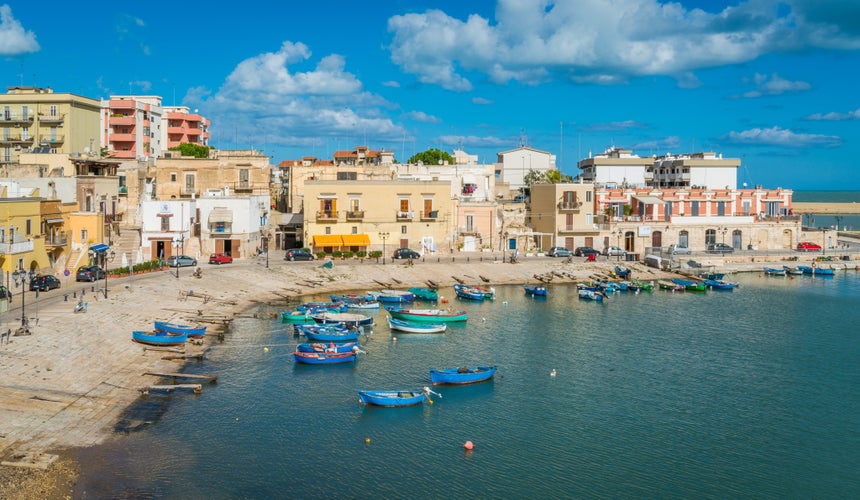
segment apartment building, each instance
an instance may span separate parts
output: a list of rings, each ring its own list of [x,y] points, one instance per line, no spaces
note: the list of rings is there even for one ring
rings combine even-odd
[[[576,246],[594,246],[600,230],[595,224],[594,184],[590,183],[557,183],[531,185],[531,200],[528,221],[533,230],[538,248],[545,250],[555,246],[574,250]],[[513,232],[508,230],[509,235]]]
[[[501,152],[497,154],[497,161],[495,171],[499,183],[507,185],[508,190],[512,193],[520,192],[525,186],[525,178],[530,171],[544,172],[557,169],[556,164],[556,156],[548,152],[522,146],[515,149]]]
[[[137,159],[144,160],[161,157],[162,147],[162,113],[161,96],[111,96],[109,100],[101,100],[101,116],[102,144],[107,150],[109,156],[120,159]]]
[[[209,129],[210,121],[194,110],[193,114],[187,106],[163,106],[163,115],[167,122],[166,127],[162,126],[161,131],[161,142],[162,150],[167,150],[185,143],[203,146],[208,146],[210,137]]]
[[[54,93],[53,89],[28,86],[9,86],[6,94],[0,94],[0,164],[17,163],[21,152],[39,152],[67,154],[94,150],[100,146],[100,104],[98,100],[69,93]]]
[[[312,180],[304,182],[304,245],[316,252],[381,250],[388,254],[397,248],[410,248],[426,255],[451,246],[454,224],[450,192],[452,183],[444,181],[393,180],[361,180],[349,181],[327,180]]]
[[[176,157],[163,157],[158,160],[158,167],[154,170],[156,188],[154,198],[160,200],[201,197],[207,189],[215,190],[237,195],[268,194],[272,167],[269,162],[270,158],[258,150],[211,150],[209,158]]]

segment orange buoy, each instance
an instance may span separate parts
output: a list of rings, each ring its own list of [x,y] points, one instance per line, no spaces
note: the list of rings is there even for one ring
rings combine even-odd
[[[471,451],[474,447],[474,445],[472,441],[466,441],[463,446],[465,448],[463,449],[469,450]]]
[[[443,303],[448,303],[448,300],[443,298],[440,302]]]

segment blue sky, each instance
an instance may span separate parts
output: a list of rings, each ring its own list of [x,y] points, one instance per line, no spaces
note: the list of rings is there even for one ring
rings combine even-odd
[[[328,159],[335,150],[362,145],[393,150],[398,161],[431,147],[450,151],[458,145],[484,162],[495,162],[496,153],[524,144],[556,154],[561,171],[575,176],[577,160],[613,145],[633,149],[639,156],[709,150],[742,160],[737,182],[798,189],[860,189],[860,91],[860,1],[775,0],[658,2],[653,0],[575,0],[560,2],[530,0],[410,2],[398,0],[288,2],[278,1],[193,3],[160,1],[126,2],[96,0],[84,3],[0,2],[0,72],[4,85],[36,85],[95,98],[121,94],[162,95],[165,104],[187,105],[211,119],[211,145],[222,149],[260,147],[277,162],[309,155]]]

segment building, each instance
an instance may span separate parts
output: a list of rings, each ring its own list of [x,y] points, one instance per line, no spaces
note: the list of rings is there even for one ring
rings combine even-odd
[[[208,147],[210,135],[209,131],[210,121],[195,111],[192,114],[187,106],[164,106],[163,113],[167,121],[167,126],[161,128],[161,145],[163,150],[168,150],[185,143]]]
[[[735,189],[737,185],[737,170],[740,165],[740,159],[725,159],[713,152],[700,152],[691,154],[656,156],[642,158],[625,149],[621,149],[613,146],[602,153],[579,161],[578,166],[580,170],[579,178],[586,182],[613,187],[632,188],[714,188]]]
[[[56,93],[50,88],[45,88],[26,86],[7,87],[7,94],[0,94],[0,164],[17,163],[21,152],[39,152],[67,154],[92,151],[100,146],[100,101],[69,93]]]
[[[544,250],[556,246],[574,250],[576,246],[593,246],[596,238],[599,234],[599,229],[595,224],[594,184],[589,183],[558,183],[554,184],[536,184],[531,186],[531,200],[528,220],[533,231],[538,248]],[[515,232],[508,230],[509,236]]]
[[[525,178],[531,170],[541,173],[556,169],[556,157],[548,152],[523,146],[518,148],[498,153],[495,171],[498,179],[497,184],[506,184],[510,193],[520,192],[525,186]]]
[[[163,157],[158,160],[158,166],[155,170],[155,199],[164,200],[201,197],[207,189],[223,191],[229,195],[268,195],[271,166],[268,157],[258,150],[212,150],[209,158],[176,157]]]
[[[366,146],[357,146],[354,150],[350,151],[341,150],[334,153],[333,157],[335,166],[339,166],[390,165],[394,163],[394,154],[392,151],[380,150],[371,150]]]
[[[304,182],[304,244],[315,252],[351,251],[355,252],[379,250],[387,253],[397,248],[410,248],[424,254],[436,252],[437,248],[448,248],[454,225],[450,192],[452,183],[444,181],[390,180],[381,181],[371,180],[340,181],[335,180],[313,180]]]
[[[109,100],[101,100],[102,111],[101,116],[102,144],[108,156],[120,159],[136,159],[145,160],[161,157],[162,147],[162,109],[160,96],[111,96]]]

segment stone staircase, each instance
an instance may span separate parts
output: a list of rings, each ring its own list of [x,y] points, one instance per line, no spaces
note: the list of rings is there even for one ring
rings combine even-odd
[[[129,264],[133,264],[136,256],[141,245],[139,228],[126,226],[122,228],[119,235],[114,235],[112,239],[111,251],[115,252],[115,256],[114,261],[108,264],[109,269],[118,268],[122,266],[122,256],[124,253]],[[147,255],[142,257],[146,259]]]

